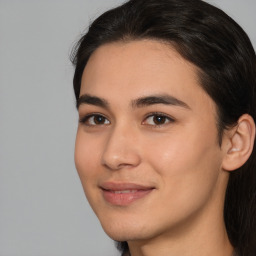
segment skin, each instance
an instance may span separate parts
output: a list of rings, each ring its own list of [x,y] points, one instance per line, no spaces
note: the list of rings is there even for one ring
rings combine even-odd
[[[106,233],[115,240],[128,242],[132,256],[147,255],[172,256],[231,255],[233,250],[226,233],[223,217],[223,205],[229,173],[221,167],[226,154],[226,149],[219,146],[216,124],[216,105],[200,86],[196,67],[182,58],[172,47],[161,42],[150,40],[142,40],[107,44],[100,47],[91,56],[85,68],[82,79],[80,96],[88,95],[102,99],[107,106],[93,102],[81,101],[78,109],[80,122],[78,127],[75,154],[75,163],[87,198]],[[112,205],[104,199],[100,185],[105,182],[123,183],[125,182],[134,183],[154,188],[149,194],[127,205]],[[136,104],[136,99],[152,96],[170,95],[185,104],[168,104],[158,103]]]

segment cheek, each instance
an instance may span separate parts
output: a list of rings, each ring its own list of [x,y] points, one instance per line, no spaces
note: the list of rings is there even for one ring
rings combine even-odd
[[[181,130],[168,134],[157,141],[149,143],[152,145],[148,153],[147,159],[149,159],[150,165],[157,171],[165,186],[178,190],[182,190],[182,193],[191,193],[191,191],[197,191],[199,185],[204,190],[208,190],[208,188],[213,187],[218,176],[221,163],[221,158],[220,149],[217,143],[215,131],[206,129],[205,130],[198,128],[193,130],[190,126],[190,129]]]
[[[159,159],[159,163],[167,164],[171,166],[175,165],[180,166],[186,165],[188,168],[189,164],[194,165],[198,165],[203,164],[205,160],[208,161],[216,152],[220,152],[219,146],[217,142],[217,130],[215,125],[214,120],[206,122],[205,123],[201,120],[193,120],[193,122],[178,126],[174,127],[171,131],[153,142],[154,141],[150,141],[151,145],[155,145],[152,149],[150,153],[155,156],[154,159]]]
[[[79,175],[82,182],[86,181],[90,179],[97,174],[97,165],[99,164],[100,160],[100,146],[98,140],[96,139],[93,140],[91,139],[83,133],[82,129],[78,128],[75,147],[75,164]]]
[[[165,209],[160,214],[162,219],[168,218],[179,221],[178,220],[186,218],[203,207],[207,203],[218,186],[218,179],[221,160],[217,143],[216,145],[214,138],[212,141],[200,139],[201,136],[180,136],[177,134],[173,138],[169,137],[155,143],[155,150],[151,149],[148,153],[149,164],[157,173],[160,181],[161,195],[159,200],[158,200],[156,209]]]
[[[83,131],[78,129],[75,147],[75,163],[76,167],[84,192],[89,203],[95,212],[95,206],[99,200],[97,190],[98,192],[97,176],[101,175],[99,166],[100,162],[100,149],[102,146],[97,139],[90,139],[90,137],[86,135]]]

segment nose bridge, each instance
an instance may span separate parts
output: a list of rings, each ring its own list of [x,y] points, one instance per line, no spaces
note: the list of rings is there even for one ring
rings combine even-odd
[[[138,150],[138,145],[136,142],[136,129],[124,123],[120,124],[116,124],[110,132],[106,141],[105,146],[102,157],[102,164],[106,166],[111,169],[115,170],[120,169],[126,166],[137,166],[140,162],[140,158]]]

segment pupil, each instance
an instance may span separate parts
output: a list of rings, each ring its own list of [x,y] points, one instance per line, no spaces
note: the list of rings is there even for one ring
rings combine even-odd
[[[94,121],[96,124],[103,124],[105,120],[105,118],[101,116],[95,116]]]
[[[164,124],[165,122],[165,117],[161,116],[155,116],[154,118],[154,122],[157,124]]]

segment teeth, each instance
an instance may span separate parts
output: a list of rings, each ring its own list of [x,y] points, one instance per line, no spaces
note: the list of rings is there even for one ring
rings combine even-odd
[[[136,192],[138,190],[124,190],[122,191],[112,191],[116,194],[119,194],[132,193]]]

